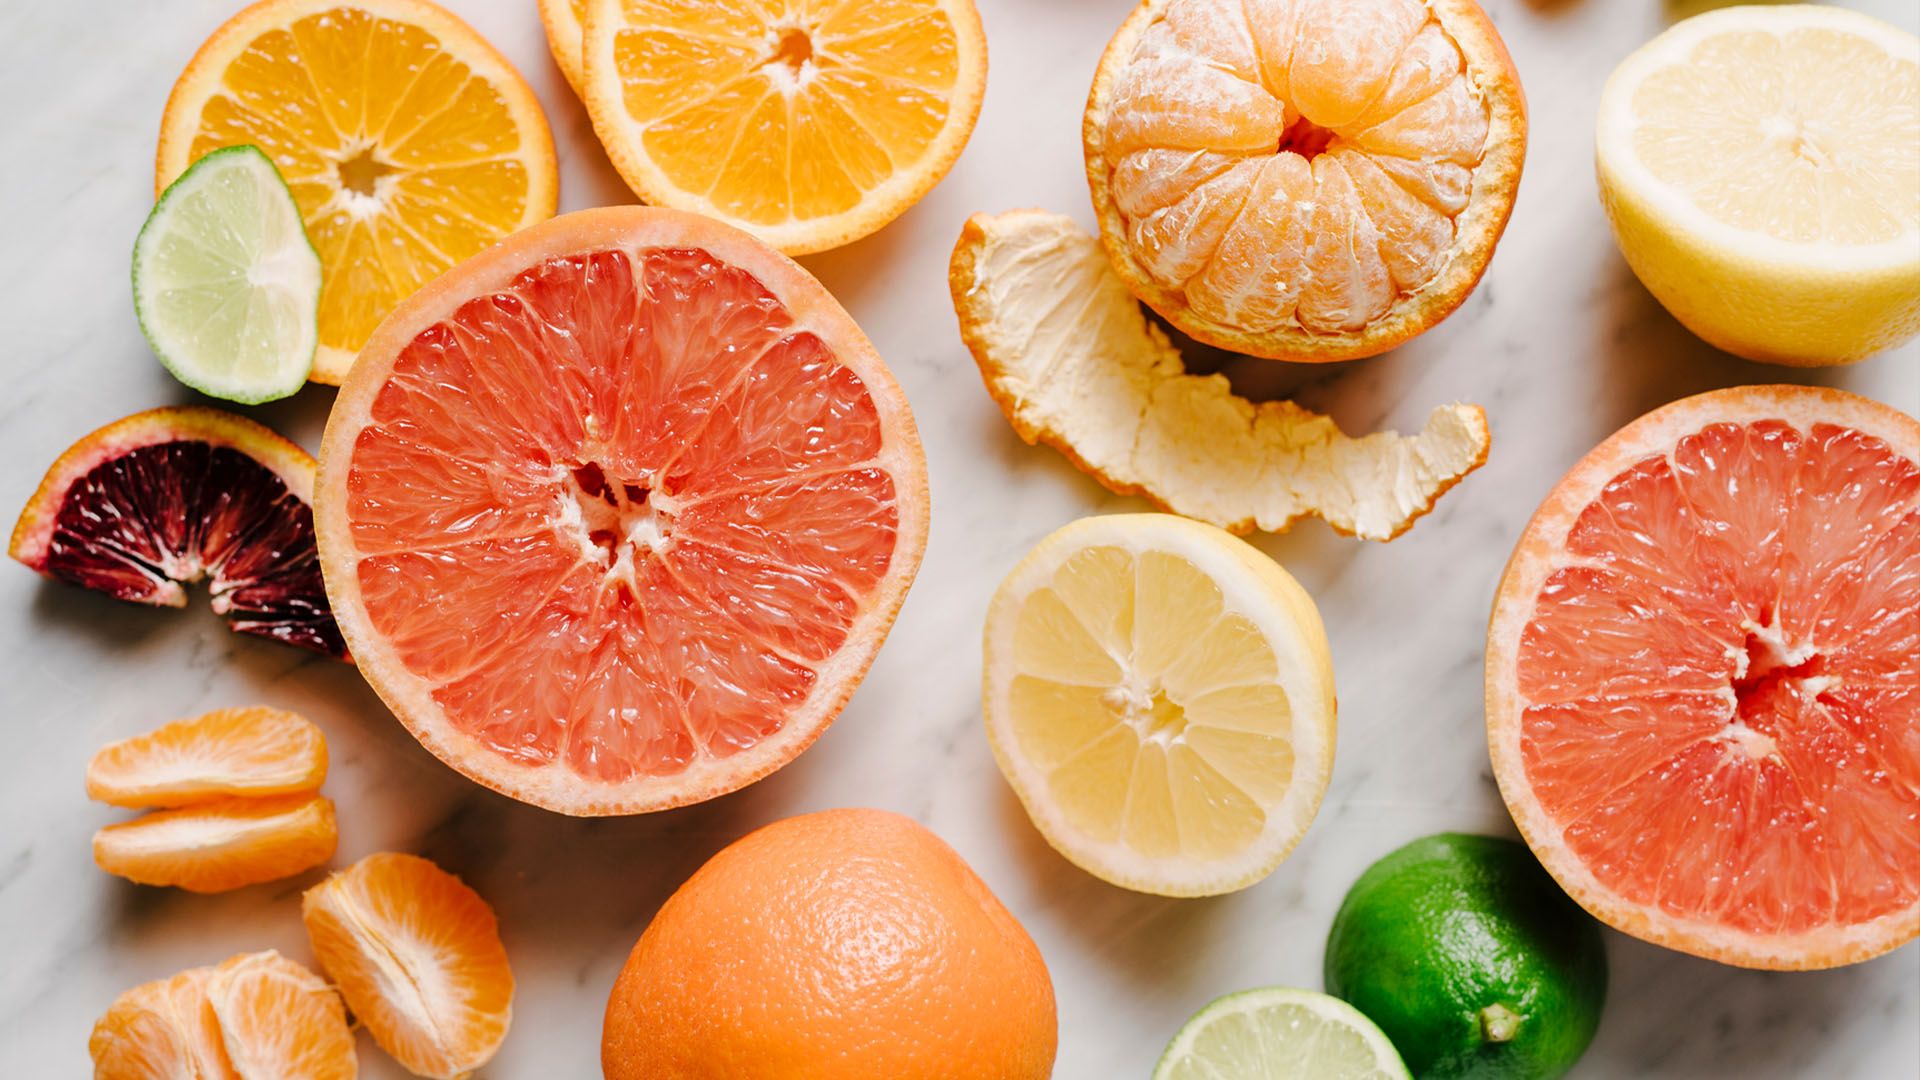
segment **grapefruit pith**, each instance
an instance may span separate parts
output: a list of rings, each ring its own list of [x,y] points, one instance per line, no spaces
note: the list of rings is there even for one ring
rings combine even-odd
[[[521,800],[575,815],[633,813],[692,803],[736,789],[780,767],[806,747],[841,710],[881,644],[917,568],[928,528],[925,465],[906,399],[859,328],[814,278],[769,247],[724,224],[675,210],[623,206],[572,214],[526,231],[451,271],[401,305],[374,333],[335,405],[322,448],[317,519],[327,590],[369,682],[424,746],[473,779]]]
[[[1715,391],[1673,403],[1630,424],[1585,457],[1549,495],[1517,545],[1494,604],[1487,653],[1487,722],[1494,772],[1518,826],[1542,862],[1576,900],[1616,928],[1662,945],[1740,966],[1793,969],[1839,966],[1883,953],[1920,934],[1920,423],[1890,407],[1837,390],[1764,385]]]

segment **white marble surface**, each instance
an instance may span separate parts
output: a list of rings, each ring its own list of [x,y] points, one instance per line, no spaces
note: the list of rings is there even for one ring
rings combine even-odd
[[[1481,637],[1492,590],[1511,543],[1538,499],[1577,456],[1632,416],[1691,391],[1746,382],[1816,380],[1920,410],[1920,350],[1912,346],[1847,370],[1811,373],[1754,366],[1705,348],[1655,306],[1616,254],[1593,192],[1590,122],[1605,73],[1676,13],[1651,0],[1494,0],[1490,7],[1520,67],[1532,110],[1532,144],[1519,204],[1488,277],[1464,308],[1436,331],[1384,358],[1312,370],[1241,361],[1228,369],[1244,391],[1292,391],[1353,429],[1416,425],[1433,404],[1458,398],[1486,405],[1495,437],[1492,459],[1405,537],[1385,547],[1344,540],[1313,521],[1260,545],[1287,565],[1317,599],[1331,634],[1342,706],[1337,772],[1320,819],[1293,857],[1264,883],[1226,899],[1175,901],[1125,893],[1078,872],[1040,842],[992,765],[977,715],[978,631],[992,586],[1034,539],[1078,514],[1138,508],[1103,492],[1053,452],[1020,444],[984,392],[956,332],[944,282],[946,254],[968,212],[1038,204],[1091,220],[1079,159],[1078,117],[1095,58],[1131,0],[982,0],[993,70],[980,126],[950,178],[900,221],[863,243],[806,260],[865,326],[915,403],[932,474],[933,534],[919,582],[871,676],[835,727],[795,764],[747,791],[695,808],[628,820],[570,821],[479,790],[418,748],[349,668],[228,634],[211,614],[143,611],[0,566],[0,1074],[41,1079],[85,1076],[88,1026],[122,987],[241,950],[274,947],[306,959],[295,897],[317,874],[214,898],[130,886],[92,867],[87,836],[122,814],[85,801],[80,773],[99,743],[212,707],[264,701],[301,710],[326,728],[336,762],[326,789],[340,806],[341,863],[382,848],[421,851],[467,877],[497,908],[519,982],[514,1029],[487,1078],[597,1076],[600,1012],[618,965],[659,902],[709,854],[758,823],[838,804],[888,806],[924,821],[959,849],[1039,940],[1059,992],[1061,1079],[1144,1076],[1176,1025],[1214,994],[1267,983],[1318,987],[1323,935],[1346,886],[1369,861],[1411,837],[1443,829],[1511,830],[1488,771],[1481,726]],[[52,456],[91,427],[142,408],[192,398],[154,363],[133,324],[126,255],[149,204],[153,136],[169,84],[200,41],[240,0],[9,2],[0,13],[0,121],[10,160],[0,179],[0,320],[10,338],[0,356],[0,508],[20,506]],[[1614,988],[1600,1034],[1575,1076],[1920,1077],[1920,950],[1913,946],[1848,970],[1792,975],[1733,970],[1608,934]],[[565,209],[628,200],[546,52],[532,0],[449,0],[518,65],[538,89],[559,139]],[[254,414],[313,447],[332,393],[316,387]],[[1920,10],[1906,0],[1859,4],[1916,29]],[[404,1075],[362,1037],[363,1076]]]

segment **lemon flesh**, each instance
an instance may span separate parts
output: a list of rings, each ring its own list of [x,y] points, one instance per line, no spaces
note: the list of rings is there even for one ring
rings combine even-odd
[[[1360,1012],[1337,998],[1309,991],[1276,987],[1229,994],[1209,1003],[1187,1023],[1175,1037],[1153,1073],[1153,1080],[1218,1080],[1222,1078],[1312,1077],[1316,1080],[1407,1080],[1410,1074],[1386,1036]]]
[[[1716,347],[1758,361],[1804,365],[1850,363],[1901,343],[1920,332],[1920,38],[1863,15],[1819,6],[1730,7],[1682,21],[1629,57],[1616,69],[1603,92],[1597,136],[1597,166],[1602,199],[1627,262],[1654,296],[1683,324]]]
[[[1069,859],[1105,881],[1142,891],[1175,896],[1209,895],[1241,889],[1273,871],[1306,830],[1326,789],[1334,745],[1334,692],[1325,633],[1310,597],[1275,562],[1219,528],[1169,515],[1143,514],[1083,518],[1045,538],[1003,582],[990,608],[985,638],[984,713],[997,761],[1043,835]]]

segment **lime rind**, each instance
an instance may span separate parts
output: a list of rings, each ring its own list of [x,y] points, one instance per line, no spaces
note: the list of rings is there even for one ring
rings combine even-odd
[[[199,160],[162,193],[135,242],[132,273],[135,310],[141,329],[162,364],[182,383],[211,396],[247,405],[288,397],[306,384],[318,345],[318,310],[322,279],[321,261],[307,236],[298,204],[272,162],[256,147],[245,145],[217,149]]]
[[[1154,1069],[1153,1080],[1291,1080],[1296,1077],[1317,1080],[1411,1080],[1411,1076],[1391,1042],[1378,1027],[1350,1004],[1323,993],[1283,987],[1269,987],[1227,994],[1207,1004],[1180,1028]]]

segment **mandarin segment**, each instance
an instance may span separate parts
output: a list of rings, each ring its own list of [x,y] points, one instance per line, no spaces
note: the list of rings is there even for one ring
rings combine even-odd
[[[1912,783],[1920,720],[1909,695],[1880,688],[1913,673],[1920,607],[1898,604],[1920,574],[1913,524],[1920,513],[1920,424],[1895,410],[1836,391],[1758,386],[1713,392],[1659,410],[1614,436],[1568,476],[1529,526],[1503,583],[1488,641],[1489,740],[1503,793],[1536,852],[1573,895],[1607,922],[1666,945],[1744,966],[1796,968],[1852,963],[1920,933],[1920,792]]]
[[[253,143],[269,156],[289,182],[324,269],[314,379],[338,383],[374,327],[400,300],[447,268],[518,229],[552,215],[557,202],[557,174],[551,137],[537,101],[516,71],[468,26],[427,0],[271,0],[243,10],[213,34],[180,77],[168,102],[157,155],[157,186],[162,189],[194,160],[220,147]]]
[[[208,999],[208,981],[215,969],[204,967],[184,971],[170,978],[142,984],[122,993],[93,1027],[88,1044],[95,1080],[242,1080],[227,1056],[219,1021]]]
[[[415,1075],[447,1080],[468,1075],[493,1057],[509,1028],[514,982],[493,912],[482,898],[456,877],[417,855],[372,854],[304,893],[301,914],[316,956],[359,1022],[371,1032],[379,1045]]]
[[[1483,272],[1512,205],[1525,144],[1524,106],[1510,59],[1480,9],[1469,0],[1275,0],[1144,0],[1106,49],[1088,104],[1084,128],[1087,171],[1104,244],[1126,286],[1180,329],[1210,344],[1285,360],[1333,360],[1372,355],[1420,333],[1458,306]]]
[[[259,706],[215,711],[167,724],[153,731],[104,746],[88,763],[86,785],[89,798],[119,806],[137,808],[186,806],[232,796],[272,796],[316,791],[325,778],[328,760],[325,738],[315,725],[292,712]]]
[[[285,796],[225,799],[176,809],[154,811],[133,820],[103,827],[93,837],[93,859],[101,869],[143,885],[172,886],[199,893],[221,892],[292,876],[321,864],[333,857],[338,840],[333,803],[322,796],[298,794]]]
[[[207,998],[218,1025],[228,1059],[241,1080],[274,1080],[297,1077],[301,1080],[351,1080],[358,1075],[355,1044],[340,997],[310,970],[270,950],[232,957],[211,971],[206,984]]]

